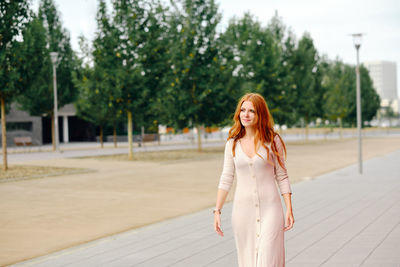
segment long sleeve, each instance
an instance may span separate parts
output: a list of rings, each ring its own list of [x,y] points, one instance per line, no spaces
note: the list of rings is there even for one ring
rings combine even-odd
[[[284,157],[283,159],[284,152],[282,144],[280,138],[276,135],[274,138],[275,145],[276,143],[278,153],[282,156],[281,158],[283,161],[284,169],[279,163],[276,155],[274,155],[275,171],[275,178],[279,187],[282,196],[285,193],[292,193],[292,192],[286,167]]]
[[[222,189],[228,192],[229,192],[230,189],[233,183],[235,170],[235,166],[233,157],[232,152],[232,143],[233,145],[232,139],[231,139],[226,142],[225,147],[224,156],[224,160],[222,173],[220,177],[218,188]]]

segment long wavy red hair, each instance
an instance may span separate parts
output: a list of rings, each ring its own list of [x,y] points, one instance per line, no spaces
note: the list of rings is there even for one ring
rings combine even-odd
[[[271,143],[271,147],[272,151],[277,157],[279,164],[285,169],[283,156],[286,158],[286,147],[282,139],[278,133],[274,131],[274,122],[269,110],[268,106],[263,96],[257,93],[247,93],[240,99],[237,105],[235,113],[233,118],[234,124],[229,131],[229,135],[227,139],[233,138],[234,141],[232,151],[232,152],[235,157],[235,149],[237,141],[244,136],[246,132],[245,127],[241,124],[240,119],[240,115],[241,109],[243,102],[248,101],[252,102],[255,110],[255,122],[256,120],[255,129],[254,144],[256,149],[259,140],[267,152],[267,161],[274,165],[274,164],[270,159],[269,150],[265,144],[266,143]],[[277,146],[274,141],[274,137],[277,135],[281,142],[284,151],[284,155],[281,155],[278,151]],[[263,157],[257,153],[258,156]]]

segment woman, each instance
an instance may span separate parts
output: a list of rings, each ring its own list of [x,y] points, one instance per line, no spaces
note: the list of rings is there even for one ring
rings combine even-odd
[[[216,205],[214,211],[214,229],[219,235],[223,236],[220,216],[222,207],[232,185],[235,172],[237,179],[236,193],[234,197],[231,222],[237,251],[239,267],[280,267],[285,266],[284,232],[292,228],[294,221],[291,202],[291,196],[292,192],[285,165],[286,147],[280,136],[275,132],[273,127],[274,123],[265,100],[260,94],[250,93],[243,96],[237,106],[234,116],[234,126],[230,129],[228,139],[225,146],[223,170],[219,181]],[[285,200],[286,212],[284,217],[281,201],[276,184]]]

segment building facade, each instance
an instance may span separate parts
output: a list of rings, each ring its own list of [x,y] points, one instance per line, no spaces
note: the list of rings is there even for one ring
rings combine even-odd
[[[15,146],[14,137],[30,137],[33,145],[40,145],[52,143],[51,130],[51,119],[47,116],[31,116],[28,112],[20,110],[16,103],[12,103],[10,110],[6,115],[7,131],[7,146]],[[77,117],[75,108],[73,104],[68,104],[59,109],[58,114],[59,141],[65,143],[72,141],[96,141],[96,126],[92,125],[92,124]],[[2,134],[0,129],[0,136]]]
[[[399,107],[400,100],[397,91],[397,69],[396,62],[387,61],[381,60],[376,61],[370,61],[362,63],[368,70],[373,83],[373,85],[381,99],[381,109],[378,113],[378,119],[377,126],[392,126],[393,124],[386,121],[387,120],[391,121],[392,117],[386,118],[388,113],[388,109],[390,109],[398,116],[400,110]],[[393,118],[396,121],[395,125],[399,124],[399,118]]]
[[[362,64],[368,69],[371,79],[372,77],[373,84],[381,98],[384,99],[393,100],[398,99],[397,90],[397,67],[395,62],[385,61],[369,61]]]

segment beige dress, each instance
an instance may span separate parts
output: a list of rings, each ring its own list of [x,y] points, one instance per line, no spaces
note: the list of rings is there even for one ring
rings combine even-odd
[[[267,162],[267,150],[261,145],[257,152],[264,158],[260,158],[257,154],[251,158],[244,153],[238,140],[235,149],[235,158],[232,153],[233,139],[229,139],[225,144],[224,164],[218,187],[219,188],[229,192],[233,182],[235,173],[236,173],[237,183],[234,197],[231,221],[237,252],[239,267],[280,267],[285,266],[284,229],[284,217],[283,210],[277,184],[281,193],[292,193],[286,169],[281,167],[271,149],[270,144],[266,144],[270,150],[270,159],[275,166]],[[274,140],[277,146],[278,152],[282,155],[283,149],[279,137],[275,136]]]

